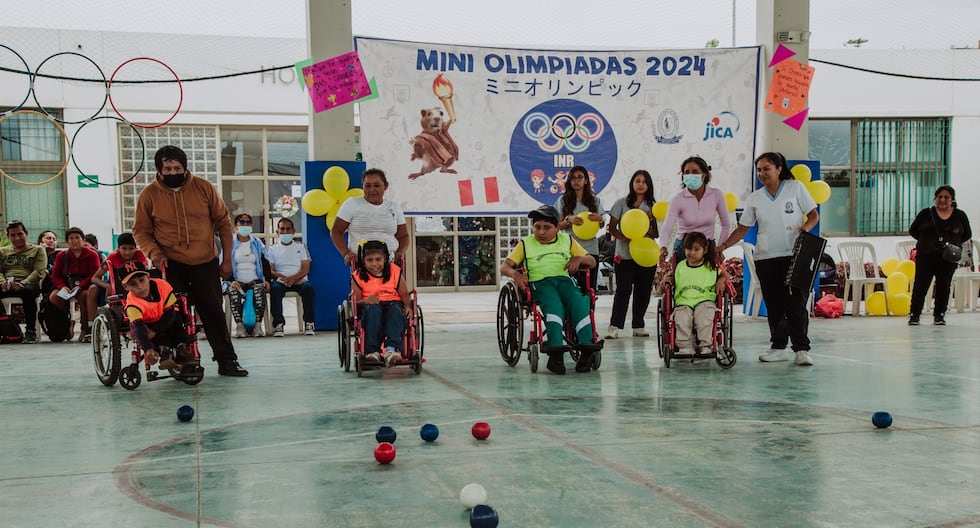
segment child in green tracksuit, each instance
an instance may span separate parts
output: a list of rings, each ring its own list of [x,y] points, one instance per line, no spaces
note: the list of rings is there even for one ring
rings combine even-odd
[[[547,340],[543,351],[549,354],[548,369],[557,374],[565,374],[563,358],[563,327],[566,316],[571,319],[579,344],[594,344],[590,310],[590,300],[572,277],[583,265],[595,269],[596,261],[580,244],[558,228],[560,214],[554,207],[545,205],[530,212],[528,216],[533,219],[533,235],[524,238],[505,259],[501,266],[501,274],[511,278],[520,291],[529,286],[533,300],[538,304],[544,316]],[[593,351],[582,352],[575,368],[578,373],[591,371]],[[527,277],[516,268],[523,263]]]

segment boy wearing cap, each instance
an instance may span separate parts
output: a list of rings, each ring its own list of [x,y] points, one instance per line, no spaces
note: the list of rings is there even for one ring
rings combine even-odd
[[[563,356],[563,326],[567,315],[576,329],[577,341],[581,344],[594,344],[590,312],[590,301],[572,277],[583,266],[594,268],[597,262],[580,244],[558,228],[560,214],[554,207],[545,205],[527,214],[533,221],[533,234],[522,239],[501,265],[501,274],[511,278],[518,289],[530,288],[532,298],[540,307],[545,319],[547,340],[542,352],[549,353],[548,370],[557,374],[565,374]],[[583,351],[575,368],[577,372],[587,372],[591,370],[593,351]],[[523,263],[527,271],[526,277],[517,267]]]
[[[150,366],[160,360],[160,368],[169,369],[179,366],[198,365],[199,361],[186,347],[196,338],[188,334],[181,321],[182,314],[178,312],[172,286],[164,280],[150,277],[144,264],[138,261],[130,261],[123,267],[126,274],[121,281],[128,293],[125,310],[136,341],[143,350]],[[169,352],[171,347],[176,347],[176,359]],[[157,350],[164,347],[162,353]]]

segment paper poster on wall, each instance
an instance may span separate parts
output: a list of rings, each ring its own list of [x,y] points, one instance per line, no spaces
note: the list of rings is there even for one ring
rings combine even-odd
[[[303,67],[302,71],[304,83],[307,87],[316,112],[322,112],[367,96],[372,92],[356,50],[342,55]]]
[[[690,156],[701,155],[713,166],[711,185],[736,194],[743,204],[751,188],[761,53],[760,47],[730,49],[574,51],[493,48],[383,40],[359,37],[354,40],[364,70],[376,80],[378,99],[360,107],[360,145],[367,165],[384,168],[390,184],[387,195],[410,214],[521,214],[543,203],[552,204],[564,191],[566,173],[577,164],[586,167],[592,185],[607,209],[627,194],[630,177],[641,168],[651,173],[657,200],[666,200],[681,190],[679,172],[681,161]]]
[[[781,115],[788,117],[798,114],[808,105],[808,95],[814,72],[814,68],[792,59],[786,59],[776,64],[774,70],[766,100],[766,108]]]

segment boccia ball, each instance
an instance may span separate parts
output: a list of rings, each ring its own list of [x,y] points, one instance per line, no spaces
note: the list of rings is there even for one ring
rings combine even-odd
[[[471,483],[464,486],[460,492],[460,502],[465,509],[473,509],[476,505],[486,503],[487,499],[487,493],[485,489],[482,485],[475,483]]]
[[[873,414],[872,418],[872,422],[875,427],[880,428],[887,428],[891,425],[893,420],[891,415],[887,412],[883,411],[878,411]]]
[[[396,456],[396,449],[391,443],[385,442],[380,442],[375,449],[374,456],[378,463],[383,464],[387,464],[393,461]]]
[[[420,435],[423,440],[427,442],[431,442],[435,441],[438,437],[439,433],[439,428],[435,425],[430,423],[426,423],[421,427],[420,431]]]
[[[375,436],[378,443],[384,442],[394,443],[397,436],[396,432],[391,426],[386,426],[380,427]]]
[[[498,526],[499,520],[497,512],[490,506],[483,504],[479,504],[474,506],[470,514],[470,524],[471,528],[495,528]]]
[[[484,440],[490,436],[491,430],[490,425],[486,422],[476,422],[472,427],[471,432],[474,438],[480,440]]]
[[[178,419],[182,422],[188,422],[192,420],[195,412],[193,407],[188,405],[184,405],[179,407],[177,411],[177,415]]]

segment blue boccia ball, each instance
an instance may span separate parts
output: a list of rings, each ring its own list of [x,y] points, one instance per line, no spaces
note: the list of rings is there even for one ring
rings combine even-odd
[[[435,441],[438,437],[439,431],[438,427],[434,424],[430,423],[426,423],[421,427],[420,432],[420,436],[423,440],[427,442],[431,442]]]
[[[192,420],[195,412],[193,407],[188,405],[184,405],[179,407],[177,411],[177,415],[178,419],[182,422],[188,422]]]
[[[497,528],[499,521],[498,514],[491,506],[483,504],[479,504],[474,506],[470,514],[470,524],[471,528]]]
[[[887,428],[892,425],[893,420],[891,415],[887,412],[883,411],[878,411],[873,414],[872,418],[872,422],[875,427],[880,428]]]
[[[397,436],[396,432],[391,426],[387,426],[380,427],[375,436],[378,443],[386,442],[394,444]]]

